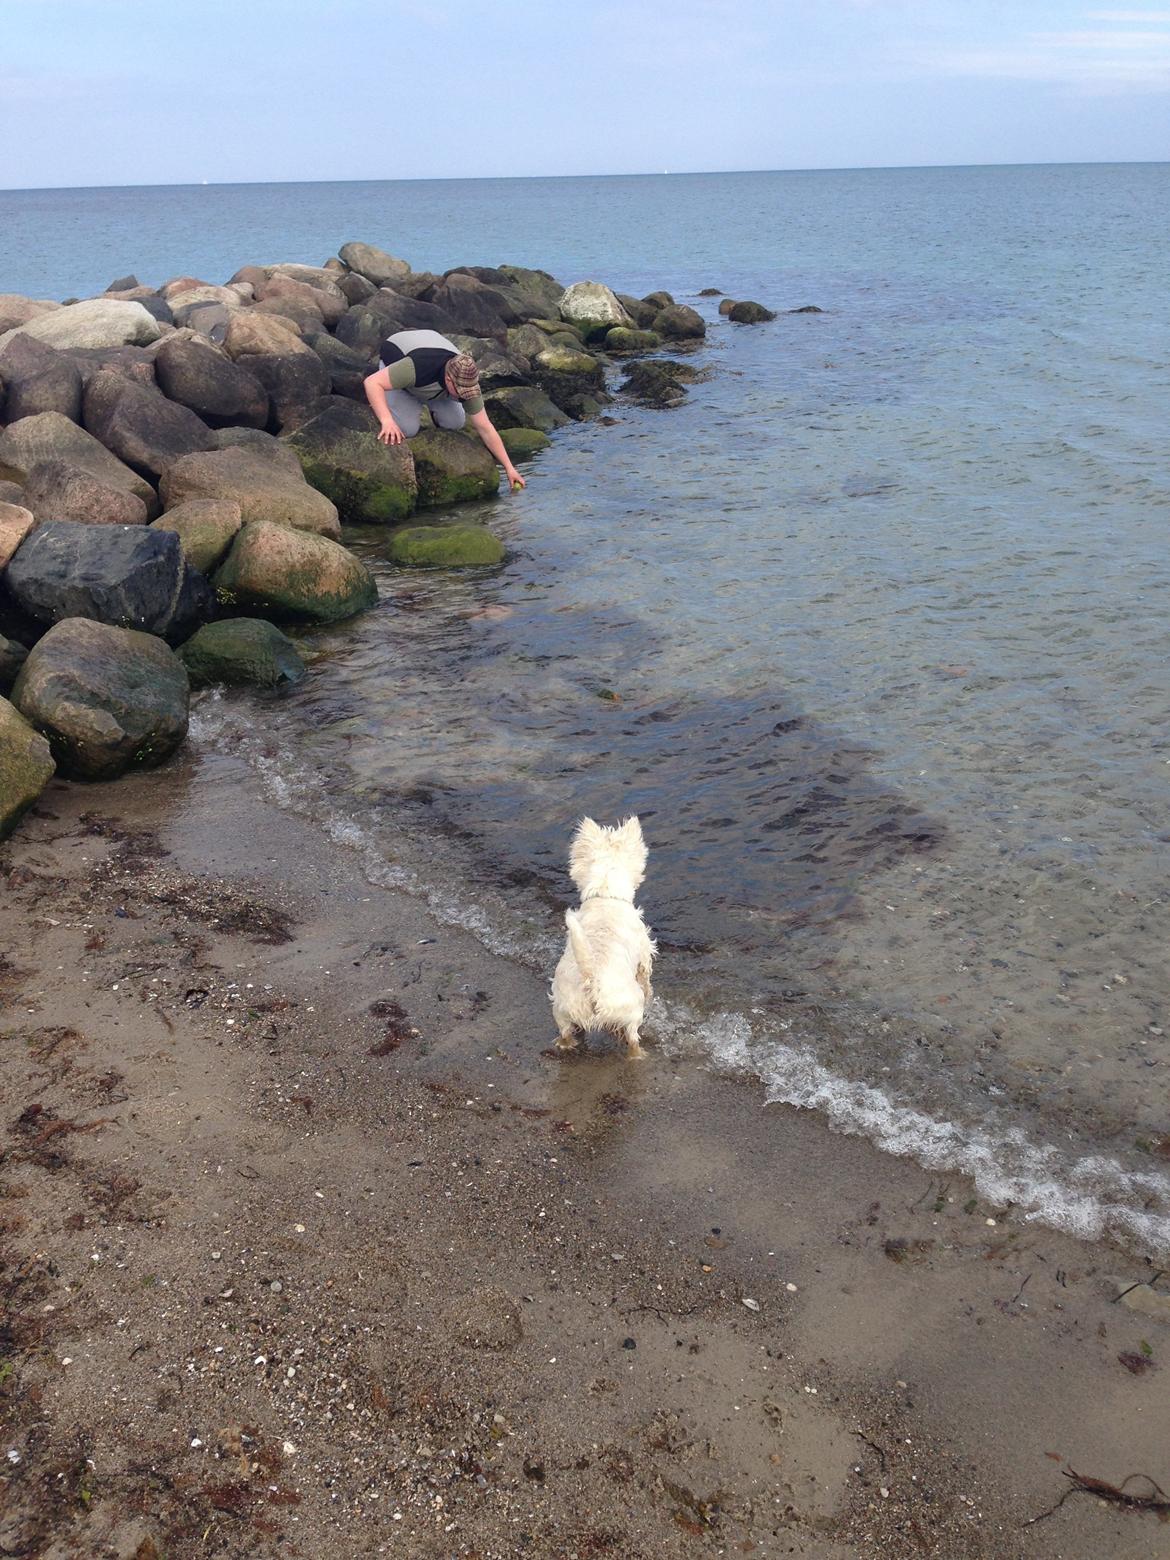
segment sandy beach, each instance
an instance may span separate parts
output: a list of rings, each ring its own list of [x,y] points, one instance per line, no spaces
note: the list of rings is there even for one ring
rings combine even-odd
[[[1056,1235],[796,1111],[752,1106],[750,1088],[652,1054],[641,1067],[596,1043],[578,1059],[554,1058],[544,983],[361,877],[355,857],[264,800],[243,764],[185,754],[160,774],[89,787],[54,784],[0,856],[2,903],[0,1477],[0,1554],[157,1560],[199,1556],[620,1557],[757,1554],[843,1560],[852,1555],[1143,1560],[1169,1552],[1152,1480],[1169,1490],[1165,1321],[1117,1298],[1157,1274],[1133,1254]],[[1076,1487],[1073,1474],[1120,1488],[1135,1500]]]

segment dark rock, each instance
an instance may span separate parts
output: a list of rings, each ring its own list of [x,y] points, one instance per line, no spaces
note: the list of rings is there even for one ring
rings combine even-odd
[[[565,290],[561,283],[545,271],[509,265],[498,267],[499,272],[516,286],[521,293],[531,300],[534,306],[538,306],[538,314],[531,317],[557,317],[560,300]]]
[[[59,520],[94,525],[146,525],[148,516],[146,505],[137,495],[103,480],[82,468],[61,460],[39,462],[30,472],[24,491],[24,501],[39,523]]]
[[[371,372],[377,365],[380,345],[386,336],[406,328],[403,321],[389,317],[366,306],[354,306],[338,325],[335,339],[365,359],[368,365],[367,372]]]
[[[347,401],[329,408],[304,424],[286,440],[288,447],[299,458],[306,482],[333,502],[346,524],[393,524],[413,513],[419,493],[409,444],[383,445],[377,437],[377,425],[370,408]]]
[[[329,371],[317,355],[307,348],[302,352],[274,354],[253,354],[247,358],[246,367],[258,379],[270,398],[271,407],[269,429],[276,432],[301,409],[330,390]]]
[[[620,292],[616,296],[633,320],[635,328],[646,329],[652,326],[655,318],[660,311],[656,304],[646,302]]]
[[[568,348],[551,343],[532,360],[533,373],[540,387],[555,404],[571,416],[579,419],[594,414],[608,401],[604,386],[604,370],[599,360],[584,350]]]
[[[378,287],[403,278],[411,273],[408,263],[391,255],[375,246],[352,240],[342,245],[339,250],[339,257],[351,270],[363,276]]]
[[[324,363],[329,374],[331,388],[334,393],[356,400],[364,400],[364,380],[374,367],[366,354],[350,347],[326,332],[319,332],[306,337],[306,342]]]
[[[357,272],[351,272],[340,277],[338,281],[339,288],[351,306],[363,304],[377,291],[376,285]]]
[[[94,376],[104,371],[113,372],[125,379],[149,389],[156,388],[153,356],[158,347],[146,348],[127,346],[110,348],[78,349],[70,353],[70,357],[80,372],[83,389]]]
[[[199,688],[215,684],[259,686],[270,689],[299,682],[305,675],[305,664],[293,642],[274,625],[263,619],[242,617],[225,619],[202,627],[177,652],[187,671],[193,688]]]
[[[431,289],[427,295],[427,300],[441,310],[451,324],[462,332],[493,339],[503,344],[506,340],[508,325],[522,322],[523,316],[502,293],[481,283],[473,276],[453,272],[448,279]]]
[[[58,623],[32,649],[13,688],[13,702],[30,724],[45,734],[62,775],[83,780],[109,780],[134,767],[154,767],[164,762],[185,739],[188,722],[189,688],[187,673],[175,654],[153,635],[74,617]]]
[[[500,429],[511,427],[537,428],[545,433],[566,425],[570,419],[538,387],[520,386],[494,390],[485,395],[485,405],[495,426]]]
[[[645,404],[657,407],[669,407],[679,403],[686,397],[686,391],[675,371],[677,366],[668,360],[646,360],[629,364],[625,370],[625,378],[621,386],[622,392]]]
[[[48,743],[7,699],[0,697],[0,840],[7,838],[15,829],[21,818],[36,801],[53,775],[55,767]],[[0,638],[0,680],[3,676],[5,641]]]
[[[729,316],[737,301],[729,297],[725,297],[721,301],[718,308],[720,316]]]
[[[417,502],[419,508],[436,508],[455,503],[495,496],[499,486],[499,468],[476,434],[466,431],[449,431],[425,428],[409,442],[417,483]]]
[[[241,445],[188,456],[173,464],[164,477],[160,490],[168,510],[193,499],[230,499],[239,504],[244,525],[252,521],[268,521],[333,537],[340,535],[337,509],[325,496],[307,484],[289,452],[283,450],[280,457],[268,449]]]
[[[158,293],[152,293],[138,297],[136,301],[153,316],[155,320],[161,324],[168,325],[174,324],[174,316],[167,302]]]
[[[662,336],[671,339],[696,339],[704,337],[706,333],[706,326],[701,316],[688,305],[666,305],[654,318],[653,329]]]
[[[675,306],[675,299],[666,291],[656,291],[644,296],[642,301],[647,304],[656,307],[659,311]]]
[[[756,302],[746,300],[736,302],[728,313],[731,321],[736,323],[751,324],[771,321],[776,318],[775,312]]]
[[[803,306],[785,311],[790,314],[819,314],[825,312],[822,308],[812,305]]]
[[[0,634],[0,694],[7,694],[11,689],[18,673],[28,653],[27,648],[18,641]],[[3,794],[3,785],[0,781],[0,794]]]
[[[138,288],[142,285],[134,274],[130,274],[113,280],[104,291],[108,294],[128,291]]]
[[[20,484],[5,480],[0,480],[0,503],[23,505],[23,488]]]
[[[44,412],[56,412],[78,423],[81,413],[81,375],[75,362],[67,355],[23,333],[17,333],[0,354],[0,377],[6,389],[4,404],[5,422],[10,423]]]
[[[302,621],[332,622],[354,615],[377,602],[377,584],[365,564],[334,541],[270,522],[262,521],[244,525],[213,581],[221,602],[281,618]]]
[[[47,412],[23,419],[0,433],[0,479],[10,479],[24,484],[35,465],[47,460],[61,460],[86,471],[101,481],[135,493],[146,504],[148,519],[159,512],[158,498],[151,484],[112,454],[88,432],[57,412]]]
[[[155,357],[155,374],[164,395],[195,412],[205,423],[213,427],[232,426],[266,427],[269,414],[268,392],[245,362],[236,363],[225,353],[208,344],[194,340],[163,341]]]
[[[184,326],[203,335],[216,344],[224,342],[232,316],[237,311],[224,304],[208,300],[197,300],[173,308],[173,319],[176,326]]]
[[[206,579],[186,564],[177,535],[140,526],[106,527],[63,521],[40,524],[17,551],[6,572],[6,585],[17,605],[41,623],[55,623],[67,618],[83,618],[173,639],[185,639],[199,622],[213,615],[214,602]]]
[[[83,424],[103,445],[133,469],[156,480],[170,464],[182,456],[209,448],[209,428],[193,411],[170,400],[158,392],[126,380],[108,369],[96,375],[86,383],[83,399]]]
[[[381,288],[363,307],[383,317],[388,323],[395,322],[393,329],[432,329],[449,336],[450,332],[461,328],[447,313],[427,298],[411,297],[388,288]],[[344,339],[338,330],[339,339]]]
[[[698,296],[703,297],[714,297],[723,296],[723,290],[715,287],[706,287],[699,291]]]
[[[529,459],[551,442],[547,434],[537,429],[525,428],[509,428],[499,430],[501,440],[513,461]]]

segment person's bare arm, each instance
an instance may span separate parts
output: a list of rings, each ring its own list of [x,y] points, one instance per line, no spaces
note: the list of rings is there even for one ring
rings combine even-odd
[[[397,444],[403,442],[404,436],[388,407],[387,392],[391,387],[389,369],[381,368],[364,379],[364,388],[367,399],[380,424],[379,441],[389,445]]]
[[[487,412],[484,410],[471,415],[468,420],[491,455],[503,468],[510,485],[514,488],[526,486],[525,479],[519,474],[509,458],[502,441]]]

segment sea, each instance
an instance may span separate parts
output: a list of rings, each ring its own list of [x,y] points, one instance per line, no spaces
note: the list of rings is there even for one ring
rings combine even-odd
[[[322,262],[350,238],[376,243],[421,269],[511,262],[637,294],[661,288],[702,312],[709,328],[684,405],[653,411],[617,398],[603,419],[572,425],[527,466],[528,488],[475,509],[508,543],[502,568],[434,574],[392,568],[376,529],[348,536],[379,577],[380,606],[354,621],[302,635],[312,675],[288,696],[199,695],[192,738],[200,763],[243,754],[274,799],[338,840],[361,878],[402,887],[500,953],[548,974],[562,945],[567,842],[579,818],[641,816],[652,854],[641,902],[661,947],[647,1036],[667,1064],[741,1075],[745,1110],[786,1101],[947,1175],[969,1173],[986,1199],[1086,1237],[1110,1234],[1153,1256],[1170,1252],[1170,469],[1170,334],[1165,313],[1170,164],[1012,166],[507,180],[285,184],[0,192],[0,290],[58,298],[90,295],[127,272],[155,285],[181,273],[221,282],[245,262]],[[775,309],[775,322],[739,327],[720,316],[707,287]]]

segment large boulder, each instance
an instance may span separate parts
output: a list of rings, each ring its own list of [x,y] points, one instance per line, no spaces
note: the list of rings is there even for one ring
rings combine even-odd
[[[385,337],[407,328],[402,320],[388,316],[371,306],[372,298],[366,305],[352,307],[337,327],[336,340],[366,361],[368,373],[377,367],[380,344]]]
[[[234,360],[253,355],[278,354],[310,350],[301,342],[301,332],[294,322],[280,315],[259,313],[254,308],[233,313],[227,325],[222,344],[225,351]]]
[[[510,328],[507,333],[507,347],[509,352],[519,355],[526,359],[530,359],[547,347],[550,339],[547,334],[532,322],[528,321],[520,325]]]
[[[294,299],[313,309],[323,320],[326,327],[331,328],[335,326],[348,309],[348,301],[331,279],[327,285],[320,284],[314,285],[304,281],[297,280],[285,273],[278,272],[256,290],[257,304],[276,299]]]
[[[692,340],[704,337],[706,332],[706,324],[698,312],[686,305],[671,304],[661,309],[654,319],[653,328],[660,336],[675,340]]]
[[[0,502],[0,573],[6,567],[20,546],[35,526],[35,516],[28,508],[22,505]]]
[[[335,538],[341,531],[336,505],[306,482],[298,469],[294,471],[267,452],[240,445],[185,457],[168,468],[160,488],[167,510],[191,499],[230,499],[239,504],[243,522],[266,521]]]
[[[614,294],[629,314],[637,329],[646,329],[651,327],[656,316],[660,310],[660,305],[642,300],[623,293]]]
[[[83,618],[177,640],[187,637],[199,623],[213,614],[215,604],[206,578],[186,564],[177,535],[140,526],[104,527],[65,521],[51,521],[37,527],[22,544],[8,566],[5,577],[7,588],[18,607],[39,623],[55,623],[67,618]]]
[[[373,366],[367,355],[347,346],[327,332],[319,332],[306,337],[307,343],[325,365],[328,372],[332,392],[356,400],[364,399],[363,383]]]
[[[110,372],[148,389],[157,389],[154,367],[154,355],[158,344],[146,348],[134,346],[103,348],[78,349],[69,354],[80,373],[82,384],[82,398],[84,407],[84,391],[90,380],[101,372]]]
[[[317,289],[331,296],[338,291],[338,282],[346,273],[343,263],[335,260],[332,266],[319,267],[300,263],[284,262],[271,267],[271,278],[284,277]]]
[[[745,300],[735,302],[727,315],[733,323],[750,324],[773,321],[776,317],[776,313],[755,301]]]
[[[300,296],[277,294],[256,303],[249,312],[254,316],[272,316],[289,319],[304,336],[325,329],[322,311],[313,303]]]
[[[29,723],[46,735],[60,771],[68,777],[89,780],[113,779],[133,766],[153,767],[165,761],[185,739],[188,724],[189,684],[186,671],[174,652],[153,635],[72,617],[55,625],[33,648],[14,685],[13,702]]]
[[[243,522],[239,503],[229,499],[195,499],[176,505],[153,523],[153,529],[173,532],[178,536],[183,555],[189,565],[208,576],[227,553]]]
[[[606,352],[615,355],[624,355],[655,350],[661,345],[661,338],[654,330],[623,327],[614,327],[606,335],[604,344]]]
[[[211,449],[218,450],[233,448],[245,448],[253,454],[268,459],[295,477],[301,475],[300,461],[281,439],[263,430],[247,427],[229,427],[214,430],[211,437]]]
[[[270,398],[269,429],[275,432],[295,421],[305,408],[330,391],[330,373],[319,357],[306,346],[303,351],[249,355],[246,361],[247,368],[259,381]]]
[[[517,386],[490,391],[485,397],[485,405],[494,424],[500,429],[510,427],[536,428],[544,432],[550,432],[567,424],[571,419],[556,406],[542,390],[529,386]]]
[[[148,345],[163,333],[164,328],[140,302],[108,299],[99,297],[75,303],[29,319],[17,329],[49,345],[65,350],[82,347],[107,347],[125,345]],[[0,348],[6,345],[13,332],[8,332],[0,338]]]
[[[101,479],[81,468],[62,460],[51,460],[38,463],[29,474],[23,493],[23,501],[34,515],[38,524],[49,521],[62,520],[95,525],[144,525],[148,518],[146,504],[135,494]]]
[[[536,312],[532,317],[543,317],[556,316],[560,302],[565,290],[561,283],[545,271],[509,265],[498,267],[501,274],[505,277],[524,295],[531,301]]]
[[[346,524],[397,523],[415,509],[419,488],[409,444],[389,446],[378,441],[376,424],[368,406],[347,402],[335,403],[299,427],[286,441],[300,462],[306,480],[335,504]]]
[[[187,454],[209,448],[209,428],[195,413],[154,390],[127,380],[112,371],[102,371],[87,382],[83,399],[83,419],[86,429],[130,467],[156,480],[174,461]]]
[[[499,468],[476,434],[466,431],[459,432],[425,428],[409,442],[417,483],[417,500],[419,508],[435,508],[454,503],[496,496],[499,486]]]
[[[391,533],[386,550],[388,560],[405,567],[443,568],[494,565],[502,561],[505,554],[504,544],[484,526],[465,524],[442,525],[400,528]]]
[[[520,316],[502,294],[468,275],[453,273],[429,291],[426,301],[441,311],[451,326],[473,335],[492,338],[502,343],[506,340],[508,323],[518,323]]]
[[[389,326],[384,335],[398,329],[433,329],[449,336],[452,331],[460,328],[444,310],[424,296],[410,296],[388,288],[380,288],[363,307],[367,311],[382,315]],[[340,326],[337,334],[344,339]]]
[[[0,839],[6,838],[12,833],[20,819],[36,801],[54,774],[55,766],[49,744],[24,718],[6,698],[0,697]],[[3,659],[3,652],[0,648],[0,665]],[[8,642],[0,639],[0,647]]]
[[[574,324],[583,334],[586,340],[604,336],[614,325],[633,326],[635,322],[610,288],[603,284],[586,281],[573,284],[561,295],[557,311],[562,319]]]
[[[10,479],[25,485],[34,467],[43,461],[59,460],[87,472],[102,482],[135,494],[146,506],[148,518],[159,513],[158,498],[152,485],[111,453],[91,434],[58,412],[46,412],[25,418],[0,432],[0,479]]]
[[[4,420],[9,423],[48,411],[57,412],[75,422],[80,420],[81,398],[81,377],[77,365],[66,355],[20,331],[9,342],[0,355],[0,379],[5,387]]]
[[[10,331],[20,327],[32,320],[59,309],[62,305],[49,300],[35,300],[24,295],[8,294],[0,294],[0,334],[6,334]]]
[[[391,255],[377,247],[356,241],[351,241],[342,245],[338,252],[340,258],[350,270],[357,273],[378,287],[404,279],[410,275],[411,268],[408,263]]]
[[[0,694],[8,694],[28,654],[27,648],[17,640],[0,633]]]
[[[214,576],[214,585],[222,603],[290,620],[329,622],[347,618],[373,605],[377,599],[377,584],[366,565],[340,545],[325,538],[267,521],[259,521],[244,525],[226,559]]]
[[[226,619],[203,626],[178,651],[194,689],[216,684],[257,686],[270,689],[300,681],[305,675],[305,664],[293,642],[274,625],[263,619],[242,617]]]
[[[531,360],[534,375],[540,387],[553,403],[571,416],[579,418],[591,414],[592,410],[609,399],[605,391],[604,372],[601,361],[582,349],[574,349],[551,343]]]
[[[209,343],[196,340],[164,340],[155,357],[155,373],[160,387],[166,396],[197,414],[207,424],[213,427],[245,425],[264,429],[268,421],[269,403],[267,391],[245,363],[237,363],[229,356]]]
[[[350,272],[338,277],[338,287],[351,307],[366,302],[377,290],[375,284],[357,272]]]
[[[676,300],[670,293],[664,290],[658,290],[645,295],[642,302],[659,310],[675,306]]]

